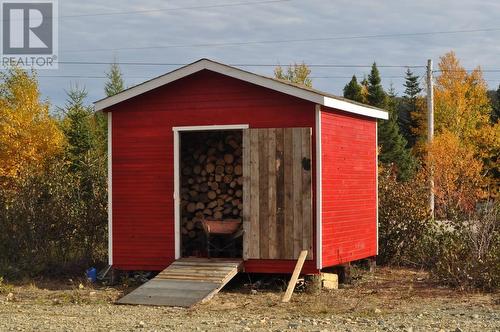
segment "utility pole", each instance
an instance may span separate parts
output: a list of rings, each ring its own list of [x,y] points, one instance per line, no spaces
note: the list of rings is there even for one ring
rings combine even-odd
[[[428,59],[427,66],[427,106],[428,134],[427,136],[428,140],[428,144],[432,143],[434,135],[434,97],[433,90],[432,63],[432,59]],[[434,218],[434,209],[435,205],[434,190],[433,165],[429,165],[430,174],[429,175],[430,194],[429,197],[429,206],[431,213],[431,217]]]

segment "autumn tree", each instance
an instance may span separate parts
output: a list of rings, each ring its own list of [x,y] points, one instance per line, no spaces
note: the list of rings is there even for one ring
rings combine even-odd
[[[18,68],[12,68],[1,74],[0,91],[0,179],[5,180],[19,178],[26,169],[40,168],[47,160],[61,152],[64,142],[64,138],[55,119],[49,113],[50,103],[41,100],[36,74],[32,72],[27,72]]]
[[[483,78],[481,69],[477,68],[468,73],[461,65],[454,52],[449,52],[440,58],[439,69],[440,74],[436,77],[435,92],[435,131],[437,135],[446,131],[454,135],[461,141],[470,143],[477,158],[483,162],[483,172],[489,175],[500,173],[498,157],[500,151],[500,124],[496,123],[492,124],[490,120],[492,109],[487,92],[487,85]]]
[[[435,101],[435,129],[438,133],[446,129],[457,135],[458,137],[466,140],[470,139],[474,136],[476,131],[489,124],[489,118],[491,111],[491,107],[487,93],[487,85],[482,76],[482,72],[480,68],[476,68],[469,73],[462,67],[454,52],[449,52],[440,58],[439,69],[439,74],[436,78],[434,95]]]
[[[408,143],[408,147],[413,147],[415,144],[418,138],[417,134],[419,125],[417,119],[419,115],[421,118],[424,111],[421,106],[422,104],[422,99],[421,95],[422,89],[420,86],[419,81],[420,77],[416,75],[408,68],[406,72],[404,85],[405,89],[399,109],[399,124],[403,135]]]
[[[464,212],[472,212],[475,208],[477,201],[484,196],[482,191],[482,187],[484,183],[484,178],[482,174],[483,166],[482,161],[476,157],[475,148],[473,145],[460,139],[459,136],[444,128],[441,133],[435,137],[432,143],[428,148],[430,162],[433,166],[433,174],[435,186],[436,214],[439,218],[450,219],[454,219]]]
[[[295,63],[289,66],[285,70],[281,66],[277,66],[274,71],[275,78],[288,81],[292,83],[303,85],[307,87],[312,87],[312,81],[310,77],[311,71],[309,67],[303,62],[300,64]]]
[[[362,92],[362,86],[359,84],[355,75],[354,74],[350,82],[346,84],[343,90],[343,96],[348,99],[358,102],[363,102],[364,100]]]

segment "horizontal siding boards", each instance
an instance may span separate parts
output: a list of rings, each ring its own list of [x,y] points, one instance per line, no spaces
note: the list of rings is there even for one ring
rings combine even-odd
[[[330,266],[376,255],[376,243],[377,239],[376,220],[376,121],[372,119],[350,115],[327,108],[322,108],[321,124],[322,132],[322,248],[323,266]]]
[[[314,104],[245,82],[207,71],[202,71],[112,107],[113,191],[113,262],[116,267],[122,269],[161,270],[173,261],[174,257],[173,149],[173,138],[172,127],[177,126],[247,124],[254,128],[314,127],[315,119]],[[280,231],[277,227],[277,237]]]
[[[301,250],[309,250],[308,257],[312,260],[312,216],[311,187],[311,171],[309,161],[311,154],[311,130],[307,128],[287,128],[283,129],[247,129],[245,135],[250,135],[250,145],[245,147],[249,149],[250,159],[245,162],[245,168],[250,168],[250,178],[247,182],[250,186],[249,190],[251,194],[249,220],[244,222],[247,227],[245,231],[248,249],[247,259],[297,259]],[[275,192],[280,192],[279,196]]]

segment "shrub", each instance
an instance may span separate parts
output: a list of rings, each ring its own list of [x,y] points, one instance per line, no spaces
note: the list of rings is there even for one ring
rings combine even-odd
[[[485,290],[494,290],[500,288],[500,206],[499,202],[484,204],[478,211],[464,219],[459,219],[442,223],[436,235],[437,244],[434,248],[437,259],[436,263],[431,267],[431,271],[436,280],[451,286],[463,288],[477,288]]]
[[[70,172],[68,163],[55,159],[45,169],[28,172],[11,187],[0,190],[0,221],[0,274],[9,277],[31,276],[43,273],[80,272],[90,264],[103,260],[106,252],[106,204],[107,200],[106,185],[106,177],[102,170],[106,170],[98,159],[88,155],[85,174]]]
[[[384,170],[379,176],[379,252],[378,261],[383,264],[419,266],[427,265],[428,253],[425,244],[432,236],[433,227],[428,208],[428,190],[419,179],[415,178],[405,182],[398,182],[390,170]]]

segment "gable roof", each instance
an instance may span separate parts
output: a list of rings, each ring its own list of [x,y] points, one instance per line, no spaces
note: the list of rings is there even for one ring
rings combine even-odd
[[[340,97],[307,87],[289,82],[260,75],[243,70],[207,59],[201,59],[195,62],[127,89],[113,96],[101,99],[95,102],[95,108],[97,112],[119,103],[137,96],[177,80],[203,70],[207,70],[215,72],[273,90],[318,104],[347,112],[380,119],[388,119],[388,114],[385,110],[359,103]]]

